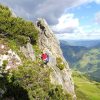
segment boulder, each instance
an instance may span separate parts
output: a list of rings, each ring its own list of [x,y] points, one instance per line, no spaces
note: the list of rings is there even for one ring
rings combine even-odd
[[[35,54],[33,49],[32,44],[28,43],[24,46],[20,47],[21,52],[25,55],[25,57],[32,60],[33,61],[35,61],[36,57],[35,59]]]

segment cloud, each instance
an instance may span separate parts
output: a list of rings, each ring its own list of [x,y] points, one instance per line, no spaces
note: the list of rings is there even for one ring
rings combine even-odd
[[[79,33],[69,34],[71,33],[63,34],[56,34],[56,37],[60,40],[98,40],[96,39],[100,40],[100,32],[98,33],[99,32],[95,33],[85,33],[81,34]]]
[[[97,28],[97,30],[93,29],[92,28],[90,32],[85,32],[85,31],[87,28],[83,26],[80,26],[80,24],[79,19],[74,16],[75,15],[71,13],[68,13],[69,8],[80,7],[80,5],[89,3],[94,2],[98,4],[100,4],[100,0],[0,0],[0,4],[1,3],[8,6],[13,9],[13,10],[16,14],[16,15],[24,18],[30,20],[34,21],[38,18],[41,17],[46,19],[49,25],[51,25],[53,30],[58,33],[63,33],[55,35],[60,39],[92,39],[100,39],[100,32]],[[95,19],[96,23],[100,24],[100,12],[97,12],[95,16]],[[65,10],[67,13],[68,14],[65,14]],[[71,34],[72,33],[74,34]]]
[[[59,32],[63,33],[67,32],[68,33],[72,33],[78,26],[79,28],[79,19],[74,17],[74,14],[70,13],[72,14],[68,13],[70,14],[65,14],[61,16],[58,20],[58,24],[53,26],[52,27],[53,30]]]
[[[100,0],[92,0],[94,1],[98,4],[100,4]]]
[[[58,23],[58,18],[59,18],[63,15],[64,11],[69,9],[80,5],[86,3],[88,3],[94,0],[0,0],[0,3],[2,3],[12,8],[13,10],[16,14],[16,15],[26,18],[26,19],[35,20],[39,17],[41,17],[45,18],[50,25],[53,25]],[[98,4],[100,0],[96,0],[96,1]]]
[[[95,20],[97,24],[100,24],[100,12],[97,12],[95,15]]]
[[[78,26],[73,32],[73,34],[67,33],[69,32],[59,34],[55,34],[58,39],[61,40],[100,40],[100,29],[97,27],[89,25],[85,26]],[[87,31],[88,28],[89,28],[91,29]]]

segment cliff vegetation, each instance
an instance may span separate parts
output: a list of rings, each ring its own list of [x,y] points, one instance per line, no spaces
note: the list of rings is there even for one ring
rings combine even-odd
[[[2,61],[2,57],[8,57],[10,60],[4,60],[2,66],[0,66],[0,100],[72,100],[72,99],[71,95],[63,90],[61,85],[57,85],[51,84],[50,79],[50,74],[52,70],[49,68],[45,68],[42,66],[41,65],[41,61],[38,55],[41,54],[41,50],[39,48],[37,43],[38,37],[38,33],[39,31],[33,23],[29,21],[27,21],[23,19],[18,17],[14,17],[8,7],[6,7],[2,5],[0,5],[0,59],[1,57],[0,61]],[[20,47],[24,46],[28,43],[31,43],[32,47],[34,51],[34,55],[36,56],[36,60],[32,61],[31,59],[26,58],[24,54],[20,51]],[[5,70],[5,68],[9,63],[11,59],[12,59],[11,64],[12,64],[12,68],[8,70]],[[12,56],[13,53],[16,57],[16,59],[15,60]],[[10,52],[9,50],[10,48]],[[18,63],[18,67],[17,65]]]

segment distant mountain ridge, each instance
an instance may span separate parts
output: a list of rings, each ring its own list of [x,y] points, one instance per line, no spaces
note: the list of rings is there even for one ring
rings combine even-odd
[[[94,44],[88,47],[89,48],[82,46],[72,46],[68,45],[68,41],[67,43],[63,41],[64,42],[60,41],[60,43],[61,47],[63,52],[63,54],[65,58],[69,63],[72,69],[75,69],[88,74],[91,79],[97,81],[99,81],[100,83],[100,76],[99,78],[100,74],[100,44],[98,40],[97,41],[93,42],[95,41],[92,41],[88,44],[92,43]]]
[[[96,45],[100,44],[100,40],[60,40],[60,42],[71,46],[79,46],[88,47],[88,48],[96,46]]]
[[[68,44],[68,43],[64,41],[60,41],[60,45],[63,52],[63,54],[65,58],[69,63],[71,65],[80,59],[81,59],[82,55],[88,50],[88,48],[83,46],[72,46]]]

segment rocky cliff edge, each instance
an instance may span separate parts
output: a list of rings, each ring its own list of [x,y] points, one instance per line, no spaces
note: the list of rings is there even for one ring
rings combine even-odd
[[[60,48],[59,42],[56,38],[54,34],[50,28],[49,27],[46,21],[45,20],[40,18],[36,23],[37,26],[39,30],[39,36],[38,41],[39,47],[42,51],[47,53],[49,56],[49,61],[48,66],[51,67],[52,71],[53,70],[50,77],[51,77],[51,82],[54,84],[58,84],[62,85],[62,88],[69,93],[72,94],[74,99],[75,99],[76,95],[75,97],[74,86],[73,81],[71,75],[71,71],[67,62],[66,62],[64,57],[63,56],[62,52]],[[59,68],[59,64],[62,65],[63,68]]]

